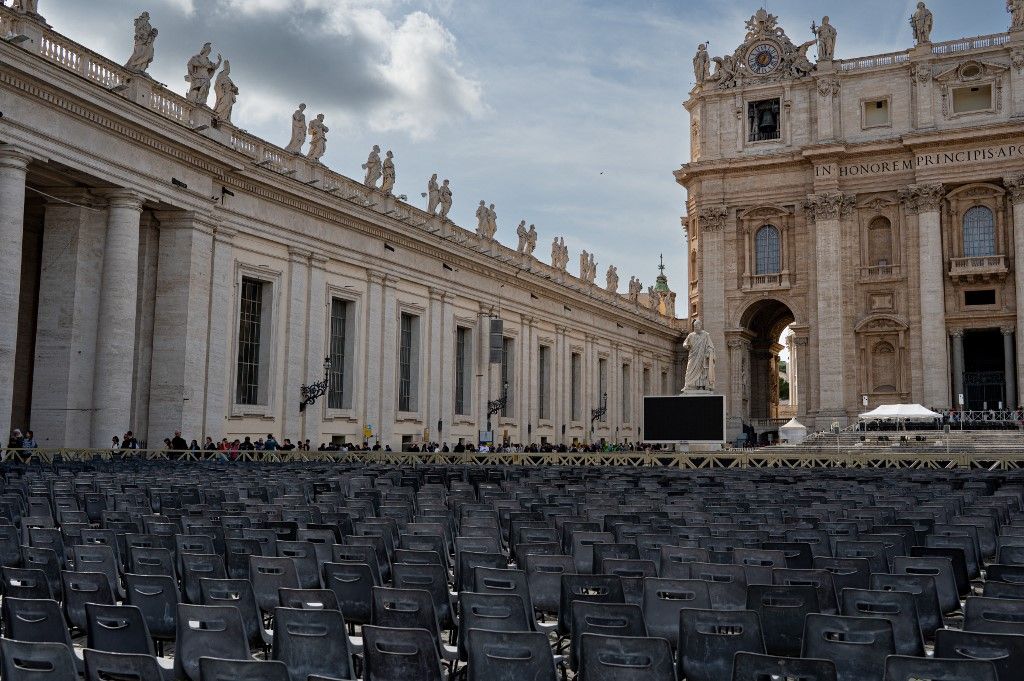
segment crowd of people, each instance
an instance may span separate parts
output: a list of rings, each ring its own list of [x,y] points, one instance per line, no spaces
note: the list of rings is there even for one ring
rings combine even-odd
[[[653,445],[636,442],[612,443],[598,441],[591,443],[576,442],[572,444],[468,443],[460,442],[450,446],[447,442],[408,443],[402,444],[402,451],[436,453],[576,453],[656,451],[662,449],[662,445]],[[176,458],[187,452],[205,452],[210,457],[214,451],[223,454],[223,458],[236,459],[240,452],[271,451],[286,452],[312,450],[310,439],[293,442],[288,437],[280,441],[271,433],[253,440],[251,436],[231,439],[225,437],[218,441],[207,435],[201,444],[198,439],[186,440],[178,430],[172,436],[164,439],[162,449],[174,453]],[[322,452],[393,452],[391,444],[381,444],[379,440],[371,443],[365,440],[361,443],[323,442],[315,450]],[[120,436],[112,436],[110,450],[120,456],[130,455],[129,450],[148,449],[147,443],[138,439],[131,430]],[[37,449],[38,445],[31,430],[14,429],[9,439],[6,449]]]

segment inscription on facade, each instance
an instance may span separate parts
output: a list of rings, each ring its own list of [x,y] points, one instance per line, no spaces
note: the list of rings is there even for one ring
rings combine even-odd
[[[1024,144],[1012,144],[965,150],[920,154],[912,158],[895,158],[891,160],[880,160],[857,164],[838,165],[819,165],[814,168],[816,178],[837,176],[841,178],[890,174],[911,171],[921,168],[947,166],[978,162],[1001,161],[1024,158]]]

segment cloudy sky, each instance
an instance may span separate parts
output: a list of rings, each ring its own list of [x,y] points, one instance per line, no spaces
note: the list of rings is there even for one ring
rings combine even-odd
[[[617,265],[623,289],[630,274],[652,284],[659,254],[663,251],[672,288],[684,292],[685,254],[679,218],[684,209],[684,193],[671,174],[688,156],[688,123],[681,105],[693,83],[691,60],[697,42],[710,40],[712,54],[731,52],[743,41],[744,21],[762,4],[756,0],[40,0],[40,10],[57,30],[122,63],[132,51],[132,19],[145,9],[160,32],[151,75],[184,94],[184,64],[207,40],[231,62],[233,78],[241,92],[233,117],[236,124],[283,146],[288,142],[291,113],[302,100],[313,114],[324,111],[330,131],[325,163],[344,174],[361,178],[360,166],[373,143],[395,150],[397,189],[417,202],[432,171],[450,179],[454,192],[453,218],[464,227],[475,228],[474,208],[481,198],[496,204],[500,241],[514,245],[518,220],[536,223],[540,236],[537,254],[547,260],[554,235],[565,235],[574,271],[581,247],[596,253],[600,282],[609,263]],[[912,41],[907,21],[916,0],[776,0],[766,3],[796,43],[810,38],[809,23],[827,12],[838,29],[837,59],[905,49]],[[1009,25],[1004,0],[932,0],[936,41],[1002,31]]]

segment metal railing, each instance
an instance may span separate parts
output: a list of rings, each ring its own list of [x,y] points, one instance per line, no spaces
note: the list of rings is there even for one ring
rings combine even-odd
[[[57,449],[5,450],[1,458],[6,463],[49,465],[59,461],[89,462],[97,460],[107,461],[118,458],[126,451],[138,459],[165,463],[169,466],[198,462],[205,465],[270,464],[294,464],[321,462],[348,464],[417,466],[422,465],[541,466],[600,466],[661,467],[687,469],[762,468],[890,468],[935,469],[970,468],[992,470],[1024,470],[1024,450],[978,453],[923,450],[860,451],[852,446],[827,453],[806,448],[790,449],[784,446],[761,449],[727,449],[714,452],[695,452],[689,453],[658,451],[619,452],[517,453],[474,453],[297,451],[239,451],[237,459],[230,461],[219,452],[151,450]]]

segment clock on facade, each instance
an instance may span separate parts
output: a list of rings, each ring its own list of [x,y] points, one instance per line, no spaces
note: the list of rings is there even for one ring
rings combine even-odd
[[[761,42],[752,46],[747,55],[747,67],[755,74],[762,75],[770,73],[777,69],[781,62],[781,53],[779,48],[774,43],[768,42]]]

